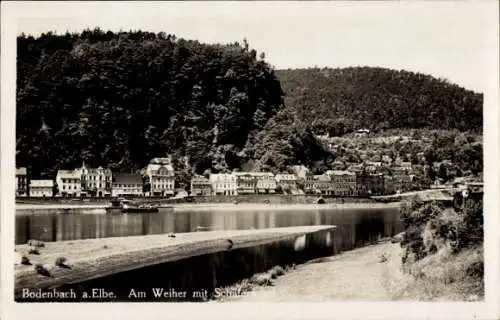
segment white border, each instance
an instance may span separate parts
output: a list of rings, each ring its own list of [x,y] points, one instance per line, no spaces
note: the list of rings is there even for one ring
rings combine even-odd
[[[49,5],[66,8],[58,12],[60,16],[77,15],[82,3],[48,3],[32,2],[31,10],[25,10],[28,3],[16,2],[2,2],[1,71],[1,172],[1,234],[1,296],[2,300],[1,313],[2,319],[93,319],[106,319],[111,317],[121,319],[150,318],[150,319],[211,317],[218,318],[252,318],[261,317],[271,319],[328,319],[337,317],[344,319],[376,318],[413,319],[431,318],[442,319],[498,319],[500,314],[498,303],[499,299],[499,228],[500,216],[498,211],[499,179],[498,165],[499,155],[499,78],[498,23],[495,30],[484,30],[496,45],[496,51],[486,52],[484,58],[491,63],[490,73],[486,75],[489,85],[485,92],[484,109],[485,208],[486,298],[486,302],[476,303],[406,303],[401,302],[297,303],[210,303],[202,304],[180,303],[146,303],[80,304],[61,303],[39,304],[17,304],[13,302],[13,276],[14,202],[14,184],[15,156],[15,93],[16,21],[21,17],[37,17],[38,8]],[[244,14],[249,6],[294,6],[323,5],[318,2],[306,4],[294,2],[265,3],[257,2],[236,2],[206,3],[187,2],[178,4],[186,14],[195,14],[197,10],[218,10],[219,14]],[[494,1],[478,1],[474,5],[491,7],[492,17],[498,21],[498,3]],[[135,3],[142,6],[159,4],[143,3]],[[432,6],[438,1],[432,1],[428,6]],[[112,19],[113,13],[108,16]]]

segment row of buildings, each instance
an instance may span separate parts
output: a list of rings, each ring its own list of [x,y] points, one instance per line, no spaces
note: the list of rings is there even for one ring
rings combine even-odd
[[[338,196],[351,197],[390,194],[411,190],[412,178],[405,169],[390,176],[375,172],[368,172],[364,170],[329,170],[319,175],[313,175],[303,166],[294,166],[291,173],[274,174],[267,172],[241,172],[210,174],[208,178],[203,176],[195,176],[191,181],[191,195],[195,196],[204,195],[268,194],[277,192],[289,194],[312,194]]]
[[[376,165],[362,167],[354,166],[347,170],[329,170],[322,174],[317,175],[311,174],[305,166],[293,166],[289,173],[274,174],[270,172],[239,172],[211,174],[207,176],[196,175],[191,179],[190,194],[194,196],[286,193],[284,194],[316,194],[348,197],[391,194],[410,190],[412,183],[412,177],[409,173],[409,168],[405,166],[394,169],[392,175],[384,175],[376,170]],[[125,173],[113,173],[109,168],[89,168],[84,164],[79,168],[71,170],[58,170],[55,180],[45,179],[33,179],[28,182],[26,168],[18,168],[16,172],[16,196],[45,197],[59,196],[64,197],[79,197],[83,196],[104,197],[133,196],[173,196],[175,192],[175,174],[170,158],[153,158],[141,174]],[[149,184],[149,188],[144,188],[145,184]]]
[[[16,196],[21,197],[25,196],[36,197],[50,197],[54,196],[69,197],[94,196],[95,197],[114,197],[128,195],[134,195],[139,196],[144,195],[143,187],[145,182],[150,185],[150,190],[147,194],[159,196],[170,196],[174,194],[175,176],[173,167],[170,158],[153,158],[142,174],[126,173],[114,173],[108,168],[99,167],[95,168],[87,167],[84,162],[80,168],[69,170],[58,170],[55,180],[49,179],[32,179],[28,180],[26,168],[16,168]]]

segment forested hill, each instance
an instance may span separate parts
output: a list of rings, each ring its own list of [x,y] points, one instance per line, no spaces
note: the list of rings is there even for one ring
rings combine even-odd
[[[314,124],[317,129],[325,129],[336,135],[361,128],[378,129],[401,128],[417,128],[450,129],[482,131],[482,119],[483,95],[469,91],[456,85],[423,74],[379,68],[365,67],[351,67],[353,68],[323,69],[316,68],[306,69],[280,70],[276,72],[286,96],[285,101],[286,107],[304,121]]]
[[[103,165],[117,171],[133,171],[144,167],[151,158],[172,154],[179,159],[189,158],[192,171],[202,172],[207,169],[220,170],[235,168],[248,161],[245,150],[252,147],[249,143],[262,129],[271,117],[283,108],[282,91],[272,69],[264,60],[264,56],[249,47],[247,42],[219,45],[211,45],[183,39],[171,35],[142,32],[106,32],[96,29],[77,34],[56,35],[49,33],[36,37],[22,35],[17,38],[17,166],[27,166],[32,176],[45,175],[51,176],[59,169],[75,168],[84,161],[92,166]]]

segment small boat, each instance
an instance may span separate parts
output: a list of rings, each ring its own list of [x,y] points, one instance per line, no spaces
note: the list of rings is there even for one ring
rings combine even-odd
[[[199,226],[198,226],[192,231],[196,232],[211,231],[215,229],[213,227]]]
[[[156,208],[145,208],[137,207],[135,208],[124,208],[120,211],[123,213],[158,213],[160,209]]]
[[[323,197],[318,197],[320,198],[316,199],[315,204],[325,204],[325,201]]]
[[[155,213],[159,212],[159,209],[150,205],[137,205],[130,202],[128,203],[123,203],[121,212],[124,213]]]
[[[106,208],[106,211],[110,213],[116,212],[127,213],[156,213],[160,211],[156,206],[148,205],[139,205],[131,201],[123,199],[118,199],[111,202],[111,206]]]

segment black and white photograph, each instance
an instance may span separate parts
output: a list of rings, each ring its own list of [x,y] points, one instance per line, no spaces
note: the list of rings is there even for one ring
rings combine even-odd
[[[174,306],[223,308],[230,304],[233,318],[259,312],[243,303],[273,303],[285,311],[280,316],[293,319],[293,305],[306,304],[298,313],[304,318],[315,318],[316,307],[307,307],[307,303],[362,303],[356,308],[336,314],[324,307],[317,318],[363,312],[363,303],[416,303],[398,315],[416,316],[424,310],[417,303],[453,306],[443,313],[451,318],[495,319],[498,315],[498,180],[498,3],[494,1],[298,1],[48,2],[8,1],[2,4],[2,249],[2,297],[17,309],[64,307],[70,317],[74,303],[81,312],[100,306],[125,308]],[[380,307],[376,315],[365,309],[364,317],[382,316],[393,309]]]

